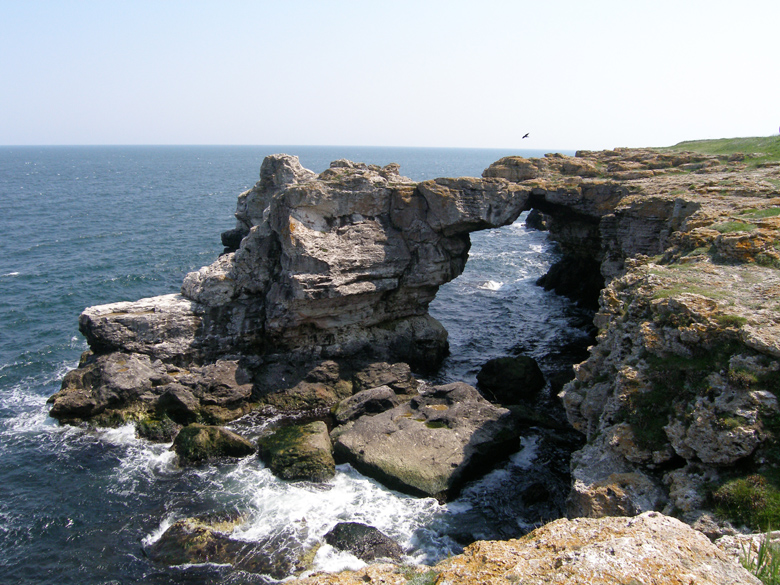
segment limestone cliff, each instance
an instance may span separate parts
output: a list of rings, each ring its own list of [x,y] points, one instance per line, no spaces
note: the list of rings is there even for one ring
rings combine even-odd
[[[607,284],[601,295],[595,323],[601,332],[588,360],[576,368],[576,377],[561,394],[571,424],[586,435],[589,443],[572,458],[573,483],[568,512],[573,516],[630,515],[657,508],[676,513],[694,523],[713,504],[713,490],[723,481],[751,473],[769,473],[780,463],[775,454],[780,373],[780,271],[780,173],[776,164],[756,165],[748,157],[622,149],[615,151],[578,153],[576,157],[551,156],[540,160],[505,158],[486,169],[485,176],[506,177],[531,190],[530,204],[548,214],[551,233],[561,244],[569,265],[597,263]]]
[[[435,369],[448,351],[446,330],[426,311],[439,286],[462,273],[470,248],[469,232],[512,223],[526,206],[528,192],[504,179],[438,179],[417,184],[399,174],[398,164],[381,167],[341,160],[319,175],[302,167],[295,156],[277,155],[265,158],[256,187],[238,196],[236,228],[222,236],[228,250],[214,263],[186,276],[179,294],[93,307],[84,310],[78,322],[92,349],[79,368],[65,377],[62,391],[53,397],[51,415],[65,422],[99,418],[104,421],[161,412],[185,425],[195,419],[216,422],[241,416],[258,403],[288,406],[302,395],[329,395],[316,405],[326,409],[350,394],[354,362],[407,362],[419,371]]]

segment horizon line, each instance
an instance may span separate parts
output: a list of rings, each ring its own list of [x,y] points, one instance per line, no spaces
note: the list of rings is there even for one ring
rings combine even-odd
[[[379,148],[402,149],[437,149],[460,150],[521,150],[526,151],[530,150],[552,152],[586,150],[581,148],[537,148],[512,146],[508,147],[490,147],[480,146],[476,147],[464,146],[409,146],[387,145],[364,145],[352,144],[348,145],[330,144],[253,144],[201,143],[197,144],[181,143],[151,143],[147,144],[135,143],[85,143],[61,144],[0,144],[0,148],[7,148],[11,147],[20,148],[63,147],[238,147],[257,148],[268,147],[323,148]]]

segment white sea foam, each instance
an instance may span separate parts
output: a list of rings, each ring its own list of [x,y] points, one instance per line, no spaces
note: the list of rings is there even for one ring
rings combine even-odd
[[[368,565],[366,563],[350,553],[338,550],[327,544],[325,544],[318,549],[313,561],[314,569],[301,576],[307,576],[315,571],[338,572],[346,570],[357,570]]]
[[[537,456],[539,446],[538,444],[538,436],[521,437],[521,449],[510,457],[510,460],[514,466],[524,469],[530,468],[533,464]]]
[[[141,539],[141,542],[144,547],[149,547],[159,540],[168,528],[173,525],[177,518],[172,514],[163,519],[158,527],[152,532]]]
[[[499,291],[504,285],[504,283],[490,280],[477,287],[484,290]]]

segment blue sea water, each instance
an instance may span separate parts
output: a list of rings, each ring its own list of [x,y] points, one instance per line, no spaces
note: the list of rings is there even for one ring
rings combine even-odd
[[[418,181],[441,176],[477,176],[492,162],[511,153],[538,157],[542,152],[504,150],[262,146],[252,147],[0,147],[0,456],[0,583],[266,583],[265,577],[241,574],[216,566],[166,568],[147,560],[142,550],[176,519],[214,509],[236,509],[248,519],[238,536],[247,540],[262,538],[292,524],[305,522],[304,539],[313,545],[338,520],[368,521],[403,543],[411,562],[431,562],[459,549],[448,533],[459,512],[477,505],[473,489],[448,506],[391,492],[344,465],[327,489],[277,481],[254,457],[235,464],[183,470],[177,467],[167,447],[138,440],[130,427],[106,430],[62,427],[47,416],[46,398],[58,390],[64,373],[75,366],[87,346],[77,329],[77,316],[87,306],[177,292],[185,273],[212,262],[221,251],[220,232],[233,227],[236,196],[255,183],[263,156],[281,151],[300,156],[303,166],[319,172],[339,157],[376,164],[401,163],[401,173]],[[474,380],[481,362],[519,350],[543,360],[567,339],[583,334],[574,326],[578,315],[571,303],[533,285],[556,257],[556,250],[543,233],[530,231],[520,222],[500,229],[472,234],[472,252],[464,274],[441,289],[430,310],[449,330],[452,354],[435,380]],[[358,561],[324,546],[316,558],[321,568],[353,567]],[[509,464],[523,470],[534,451],[531,436]]]

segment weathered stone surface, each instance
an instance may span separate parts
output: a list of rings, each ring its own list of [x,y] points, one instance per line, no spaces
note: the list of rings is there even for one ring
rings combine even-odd
[[[196,338],[202,323],[200,306],[176,293],[132,302],[122,302],[86,308],[79,318],[79,328],[95,352],[119,351],[146,354],[154,358],[166,360],[174,358],[192,358],[196,352],[197,343]]]
[[[300,543],[301,538],[293,528],[272,536],[255,541],[238,540],[231,536],[235,528],[241,524],[242,518],[228,515],[212,515],[179,520],[167,529],[156,543],[150,546],[147,553],[153,561],[170,565],[179,565],[204,563],[229,564],[241,571],[266,574],[276,579],[281,579],[293,573],[306,569],[306,551]]]
[[[402,401],[389,386],[381,386],[364,390],[342,401],[334,408],[333,413],[336,420],[339,424],[343,424],[349,421],[357,419],[365,415],[377,414],[398,406]]]
[[[239,435],[225,428],[198,424],[192,424],[183,428],[175,438],[172,448],[176,453],[181,463],[200,463],[212,459],[223,457],[243,457],[255,453],[254,445]]]
[[[259,454],[261,458],[274,474],[282,479],[321,482],[331,479],[335,474],[335,464],[332,454],[332,449],[326,425],[321,420],[306,424],[284,427],[258,441]]]
[[[155,397],[151,392],[155,382],[165,380],[166,369],[158,362],[154,362],[146,355],[115,352],[106,355],[92,356],[78,368],[70,372],[64,377],[61,390],[47,400],[52,406],[49,415],[64,422],[87,419],[101,414],[109,408],[151,400]]]
[[[194,385],[193,392],[200,400],[203,405],[229,406],[233,404],[245,401],[251,396],[253,385],[249,373],[234,360],[219,360],[214,363],[198,368],[192,369],[190,375],[194,377],[187,381]]]
[[[509,410],[491,405],[472,387],[461,382],[432,388],[409,402],[393,409],[373,416],[365,416],[347,425],[334,442],[335,454],[366,474],[376,477],[388,485],[402,490],[444,498],[455,494],[462,483],[478,470],[486,471],[485,467],[518,447],[519,427]]]
[[[512,222],[525,205],[524,190],[499,179],[444,179],[419,185],[399,175],[397,164],[382,168],[339,160],[319,176],[301,167],[296,157],[277,155],[265,159],[257,186],[239,197],[236,214],[238,225],[226,240],[237,249],[185,278],[181,294],[90,308],[81,316],[82,329],[96,352],[121,348],[169,361],[210,360],[255,346],[268,351],[297,351],[311,358],[349,356],[363,352],[381,357],[396,357],[429,366],[439,362],[446,352],[446,332],[425,312],[438,287],[462,272],[469,246],[468,232]]]
[[[404,553],[401,547],[394,541],[374,527],[354,522],[343,522],[338,524],[325,535],[324,540],[333,547],[353,554],[362,560],[367,562],[384,558],[399,562]]]
[[[526,356],[494,358],[485,363],[477,375],[478,390],[492,402],[503,404],[518,404],[522,402],[533,402],[545,385],[544,375],[534,359]]]
[[[201,417],[200,408],[200,403],[196,396],[188,389],[181,384],[173,383],[164,387],[164,391],[157,401],[156,409],[161,414],[168,417],[172,420],[184,425],[195,422]]]
[[[416,394],[420,384],[412,375],[409,365],[402,362],[391,364],[384,362],[376,362],[361,368],[353,377],[355,392],[382,386],[390,387],[396,394]]]
[[[466,548],[463,554],[454,556],[430,568],[422,567],[418,571],[427,573],[431,583],[488,583],[498,585],[521,583],[529,585],[555,584],[566,585],[605,585],[619,583],[686,585],[693,583],[704,585],[720,585],[726,583],[757,585],[761,582],[701,534],[675,519],[652,512],[633,518],[618,517],[595,519],[556,520],[518,540],[478,542]],[[320,573],[304,579],[290,581],[302,585],[357,585],[367,582],[403,585],[407,580],[398,566],[385,564],[337,574]]]

